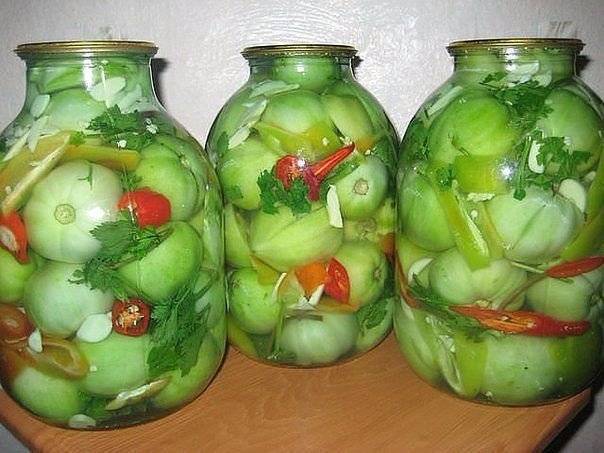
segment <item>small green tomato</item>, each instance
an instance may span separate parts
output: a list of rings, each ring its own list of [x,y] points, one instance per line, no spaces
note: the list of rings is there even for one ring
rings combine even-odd
[[[245,268],[234,271],[230,276],[228,280],[229,296],[229,312],[239,326],[245,331],[254,334],[268,334],[274,329],[279,319],[280,305],[277,295],[274,291],[273,285],[264,285],[259,282],[257,272],[250,268]]]
[[[29,263],[23,264],[19,263],[11,253],[0,247],[0,302],[4,303],[19,304],[22,297],[27,280],[33,273],[37,267],[35,261],[30,259]]]
[[[102,223],[115,220],[117,212],[117,204],[122,192],[119,178],[111,171],[103,166],[82,161],[73,161],[56,168],[36,185],[23,213],[24,220],[32,249],[44,257],[54,260],[72,263],[83,263],[96,254],[100,247],[100,242],[91,235],[90,231]]]

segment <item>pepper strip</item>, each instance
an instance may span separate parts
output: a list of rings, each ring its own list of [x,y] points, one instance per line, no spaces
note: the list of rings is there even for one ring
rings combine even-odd
[[[545,273],[548,277],[557,278],[566,278],[573,277],[590,272],[598,268],[604,264],[604,256],[595,256],[574,261],[566,262],[556,265],[547,269]]]
[[[486,309],[475,306],[462,306],[451,306],[450,309],[460,314],[474,318],[481,324],[487,328],[511,334],[522,334],[530,336],[549,337],[580,336],[589,330],[591,325],[589,321],[560,321],[554,318],[539,313],[526,311],[507,311]]]

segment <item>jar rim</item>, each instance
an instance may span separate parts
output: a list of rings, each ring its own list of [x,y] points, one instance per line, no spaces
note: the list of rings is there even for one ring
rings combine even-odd
[[[467,51],[471,51],[492,49],[496,50],[501,49],[518,47],[531,48],[551,48],[566,49],[578,52],[583,49],[584,45],[583,40],[572,38],[549,38],[527,37],[513,37],[509,38],[481,39],[451,41],[446,48],[450,55],[454,56]]]
[[[149,41],[127,40],[75,40],[73,41],[59,41],[37,42],[19,44],[14,51],[19,57],[24,57],[32,55],[84,54],[109,53],[130,53],[154,56],[159,48],[154,43]]]
[[[290,44],[262,45],[245,47],[240,54],[246,59],[262,57],[277,57],[300,56],[319,56],[354,57],[357,53],[357,49],[351,45],[330,44],[303,43],[299,44]]]

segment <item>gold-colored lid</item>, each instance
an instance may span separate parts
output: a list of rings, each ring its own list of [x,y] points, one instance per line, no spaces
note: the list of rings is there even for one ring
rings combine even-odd
[[[463,52],[490,49],[496,50],[499,49],[519,47],[526,48],[568,49],[580,52],[585,45],[580,39],[560,38],[539,38],[518,37],[514,38],[482,39],[453,41],[447,46],[447,50],[451,56]]]
[[[13,51],[21,57],[31,55],[37,55],[41,54],[46,55],[63,54],[67,53],[72,54],[122,53],[132,53],[143,54],[151,56],[157,52],[158,48],[153,42],[143,41],[115,40],[92,40],[88,41],[70,41],[38,42],[21,44]]]
[[[354,47],[346,45],[316,44],[285,44],[281,45],[266,45],[246,47],[241,53],[244,58],[248,59],[258,57],[276,57],[299,56],[329,56],[352,57],[356,55],[357,51]]]

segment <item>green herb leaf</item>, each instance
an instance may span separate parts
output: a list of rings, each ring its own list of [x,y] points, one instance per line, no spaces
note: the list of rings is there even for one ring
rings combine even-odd
[[[97,427],[117,426],[121,420],[130,420],[136,416],[146,414],[148,410],[149,402],[145,401],[132,405],[128,405],[116,410],[109,411],[105,408],[112,398],[101,397],[88,394],[82,394],[82,398],[84,402],[84,407],[82,413],[94,419],[97,423]],[[111,424],[104,424],[102,423],[110,420]]]
[[[122,113],[119,107],[115,105],[90,121],[88,128],[89,130],[98,132],[103,141],[120,148],[126,148],[136,150],[140,150],[153,142],[154,136],[158,131],[158,127],[152,128],[148,127],[151,123],[140,112],[126,113]]]
[[[388,313],[387,307],[389,303],[391,303],[392,298],[382,298],[375,302],[364,306],[359,309],[356,314],[358,323],[361,330],[361,334],[363,335],[371,329],[380,325]]]
[[[79,131],[75,131],[70,134],[70,137],[68,143],[72,145],[77,146],[81,145],[85,143],[85,135],[83,132]]]
[[[244,197],[243,196],[241,189],[238,185],[230,185],[232,186],[228,186],[224,187],[223,192],[226,199],[230,201],[238,200]]]
[[[263,212],[270,214],[276,214],[278,211],[277,206],[282,205],[290,208],[293,214],[309,213],[311,209],[311,205],[308,199],[308,188],[301,178],[294,179],[289,189],[285,189],[282,182],[276,176],[274,167],[270,172],[266,170],[262,172],[258,178],[257,183],[260,189],[261,207]]]
[[[471,338],[476,338],[487,329],[476,320],[472,318],[461,315],[449,309],[449,302],[444,299],[429,288],[422,286],[417,280],[415,276],[414,281],[410,286],[409,290],[414,299],[422,304],[422,309],[438,318],[451,329],[463,331]]]
[[[141,181],[141,177],[132,172],[124,171],[120,173],[120,182],[122,187],[125,192],[130,192],[135,190],[138,186]]]
[[[74,272],[72,282],[78,284],[86,284],[92,289],[98,289],[102,291],[112,291],[116,298],[125,300],[130,292],[134,292],[121,277],[117,272],[118,268],[127,263],[140,260],[161,243],[172,231],[168,228],[159,229],[151,227],[139,228],[134,218],[129,215],[123,215],[119,220],[105,223],[99,225],[91,231],[92,236],[96,238],[102,244],[99,252],[80,269]],[[143,294],[139,295],[144,298],[150,299]]]
[[[197,313],[195,309],[196,302],[207,290],[212,283],[211,280],[201,291],[194,291],[195,281],[179,289],[176,294],[171,297],[154,304],[151,316],[151,347],[147,359],[150,378],[155,378],[168,371],[179,369],[182,376],[187,375],[197,362],[199,350],[207,332],[207,319],[210,307],[206,306],[201,312]]]

